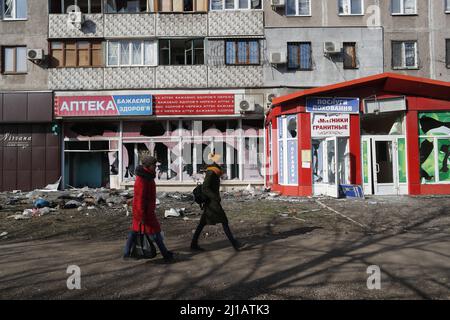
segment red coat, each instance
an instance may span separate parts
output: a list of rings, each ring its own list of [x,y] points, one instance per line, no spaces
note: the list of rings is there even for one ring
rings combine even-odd
[[[156,187],[154,179],[155,173],[139,165],[135,170],[136,176],[134,187],[134,195],[132,211],[133,212],[132,229],[134,231],[139,231],[139,225],[142,220],[143,222],[145,233],[149,234],[153,234],[161,232],[161,228],[155,213],[156,207]]]

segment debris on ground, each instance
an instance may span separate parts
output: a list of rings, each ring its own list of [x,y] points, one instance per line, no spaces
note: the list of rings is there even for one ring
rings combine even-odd
[[[165,218],[172,217],[179,217],[183,216],[186,209],[184,208],[176,209],[172,208],[170,209],[165,211],[164,216]]]
[[[4,232],[0,233],[0,238],[5,237],[8,235],[8,232]]]

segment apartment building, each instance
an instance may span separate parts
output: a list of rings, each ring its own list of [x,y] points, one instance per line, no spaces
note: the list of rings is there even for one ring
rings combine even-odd
[[[50,64],[48,86],[55,94],[55,117],[63,122],[64,131],[64,180],[66,185],[124,187],[133,183],[134,171],[143,153],[154,154],[159,160],[157,184],[190,188],[202,177],[201,169],[208,160],[208,153],[215,152],[221,154],[227,177],[226,186],[263,184],[263,121],[266,99],[263,82],[264,15],[262,1],[208,1],[204,0],[184,1],[120,1],[114,0],[66,1],[49,1],[48,43]]]
[[[47,44],[47,0],[7,0],[0,2],[0,113],[0,190],[28,190],[36,188],[41,188],[50,183],[54,183],[60,176],[60,146],[59,137],[53,134],[51,130],[53,117],[52,92],[48,90],[47,79],[47,67],[43,61],[31,59],[33,52],[28,51],[34,48],[45,48]],[[39,50],[34,53],[38,55],[43,54]]]
[[[221,153],[226,171],[226,187],[263,183],[265,175],[263,118],[273,98],[296,91],[378,74],[387,71],[450,81],[450,0],[428,1],[400,0],[125,0],[0,0],[1,18],[0,24],[1,70],[0,79],[2,138],[31,131],[31,155],[42,160],[31,163],[17,144],[2,145],[2,160],[4,189],[25,189],[52,182],[61,175],[66,186],[95,186],[125,187],[133,183],[133,172],[142,154],[148,152],[159,158],[158,185],[190,187],[202,176],[200,171],[210,152]],[[33,139],[40,124],[40,138]],[[39,178],[26,179],[34,171]],[[18,129],[28,123],[28,129]]]

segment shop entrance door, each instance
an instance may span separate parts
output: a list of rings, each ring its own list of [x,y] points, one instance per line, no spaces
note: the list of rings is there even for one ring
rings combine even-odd
[[[324,195],[337,198],[339,195],[339,185],[349,183],[348,179],[349,168],[348,145],[348,138],[343,138],[333,137],[320,140],[313,140],[313,182],[314,195]]]
[[[398,194],[398,182],[396,178],[397,166],[397,144],[395,138],[377,138],[372,138],[372,145],[373,155],[372,153],[374,188],[374,193],[378,195],[394,195]]]
[[[399,195],[398,166],[398,144],[395,137],[364,137],[362,140],[363,162],[363,169],[364,191],[366,194],[385,195]]]

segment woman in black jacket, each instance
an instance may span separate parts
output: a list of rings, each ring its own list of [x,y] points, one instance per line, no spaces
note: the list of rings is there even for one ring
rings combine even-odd
[[[224,211],[221,205],[220,188],[220,177],[224,174],[221,168],[217,163],[220,159],[220,155],[216,154],[210,154],[209,157],[213,162],[213,164],[207,166],[205,177],[202,187],[202,192],[207,199],[203,209],[203,213],[201,217],[200,222],[195,231],[191,244],[191,250],[201,251],[205,250],[198,246],[198,239],[203,229],[207,225],[213,225],[221,223],[225,233],[235,250],[238,251],[244,247],[234,238],[234,237],[229,227],[228,220]]]

